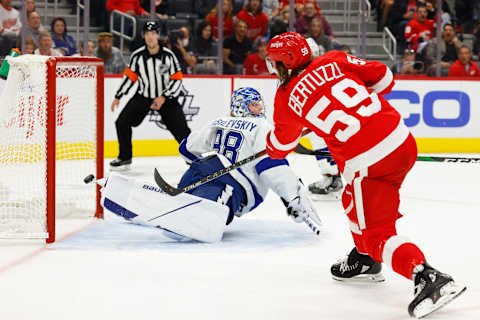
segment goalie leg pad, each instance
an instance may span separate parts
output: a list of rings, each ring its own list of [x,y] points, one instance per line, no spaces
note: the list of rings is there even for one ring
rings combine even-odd
[[[228,215],[228,207],[216,202],[185,193],[172,197],[168,195],[152,184],[130,178],[113,173],[109,177],[106,185],[102,190],[102,206],[116,214],[132,222],[164,229],[182,236],[204,242],[216,242],[221,240]]]

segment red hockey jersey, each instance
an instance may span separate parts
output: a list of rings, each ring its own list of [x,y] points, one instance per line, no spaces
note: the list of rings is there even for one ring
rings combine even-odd
[[[420,37],[424,41],[428,41],[432,38],[435,24],[433,20],[426,19],[423,23],[421,23],[415,19],[411,19],[408,23],[405,28],[405,33],[404,35],[406,40],[409,44],[410,48],[416,51],[418,47]]]
[[[313,60],[301,74],[291,79],[287,86],[280,86],[277,90],[274,103],[274,129],[267,137],[267,150],[271,157],[284,157],[296,147],[304,127],[311,129],[318,136],[323,137],[332,155],[342,172],[352,174],[381,160],[403,143],[409,134],[400,115],[382,95],[390,92],[394,84],[393,75],[387,66],[379,62],[362,60],[339,51],[331,51]]]

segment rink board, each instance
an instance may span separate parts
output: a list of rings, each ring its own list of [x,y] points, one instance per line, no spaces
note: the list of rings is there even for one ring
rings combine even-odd
[[[385,96],[402,115],[404,121],[416,138],[420,153],[476,153],[480,151],[480,94],[478,89],[480,82],[472,79],[436,79],[423,77],[419,78],[398,79],[391,93]],[[275,89],[278,81],[272,77],[218,76],[186,76],[183,82],[188,94],[182,101],[189,125],[192,130],[199,129],[217,117],[229,114],[230,93],[236,88],[250,86],[260,91],[264,98],[268,117],[271,122]],[[141,125],[133,129],[133,156],[149,156],[178,155],[178,145],[171,135],[164,127],[158,114],[150,114]],[[135,92],[134,86],[128,96],[121,99],[120,106],[115,112],[111,112],[110,107],[114,94],[121,82],[121,75],[106,75],[105,80],[104,106],[105,112],[104,117],[105,157],[117,157],[118,147],[115,125],[115,121],[124,106]],[[302,141],[307,147],[311,144],[305,137]]]

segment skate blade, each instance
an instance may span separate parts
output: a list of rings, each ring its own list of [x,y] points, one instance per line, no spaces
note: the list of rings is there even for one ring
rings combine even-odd
[[[316,194],[309,192],[309,195],[312,200],[317,201],[337,201],[341,199],[341,192],[334,192],[326,194]]]
[[[129,164],[127,165],[120,166],[118,167],[114,167],[110,166],[110,171],[120,172],[125,171],[126,171],[130,170],[130,166],[132,165]]]
[[[426,317],[435,311],[441,308],[465,292],[467,286],[457,285],[454,281],[450,281],[450,282],[443,286],[440,290],[442,297],[438,299],[438,300],[434,305],[431,299],[426,299],[415,308],[414,313],[415,318],[424,318]]]
[[[345,278],[337,277],[332,275],[332,278],[335,280],[348,283],[376,283],[385,281],[385,277],[380,273],[378,274],[368,274],[360,275],[350,278]]]

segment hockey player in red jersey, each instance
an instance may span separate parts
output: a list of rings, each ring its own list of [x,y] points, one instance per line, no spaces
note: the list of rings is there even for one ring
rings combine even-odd
[[[339,51],[331,51],[320,57],[314,57],[312,44],[298,33],[285,33],[271,39],[267,48],[267,63],[271,71],[278,74],[281,84],[276,92],[273,116],[274,128],[267,136],[267,152],[271,158],[283,158],[297,146],[303,129],[308,128],[324,139],[346,182],[346,186],[342,196],[342,203],[348,218],[355,246],[346,259],[333,265],[331,271],[333,279],[345,281],[384,281],[381,271],[381,262],[385,263],[402,276],[414,280],[414,298],[407,309],[412,317],[422,317],[438,309],[462,293],[466,288],[455,283],[451,277],[436,270],[427,263],[424,254],[412,241],[396,234],[395,221],[402,216],[399,212],[399,190],[405,177],[416,161],[417,149],[415,140],[404,124],[400,115],[383,96],[390,91],[394,84],[393,76],[388,67],[380,62],[363,60]]]

